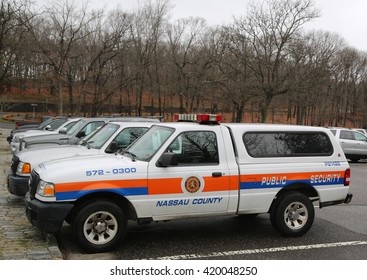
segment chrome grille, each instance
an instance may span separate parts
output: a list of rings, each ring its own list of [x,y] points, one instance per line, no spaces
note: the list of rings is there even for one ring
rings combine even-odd
[[[31,198],[34,198],[36,193],[38,184],[40,180],[39,174],[33,170],[32,169],[31,175],[29,180],[30,194]]]
[[[11,165],[11,169],[12,175],[16,175],[17,168],[20,162],[20,161],[18,157],[14,155],[12,159]]]

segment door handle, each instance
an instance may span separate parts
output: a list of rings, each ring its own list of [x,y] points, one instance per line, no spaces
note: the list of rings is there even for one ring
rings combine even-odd
[[[223,175],[222,172],[213,172],[212,175],[212,177],[221,177]]]

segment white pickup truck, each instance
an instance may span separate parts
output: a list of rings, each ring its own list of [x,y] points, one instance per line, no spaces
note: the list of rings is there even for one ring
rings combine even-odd
[[[219,116],[201,115],[194,116],[178,115],[179,120],[191,118],[199,123],[187,122],[167,123],[154,125],[121,154],[81,157],[47,162],[34,168],[30,181],[30,191],[26,196],[26,213],[30,222],[46,232],[55,233],[60,231],[64,221],[71,223],[73,233],[82,248],[88,252],[101,252],[111,250],[125,238],[128,219],[139,222],[160,221],[207,216],[269,213],[271,222],[276,230],[286,236],[299,236],[307,232],[313,223],[315,205],[321,207],[350,202],[353,195],[349,193],[350,171],[348,163],[336,139],[328,129],[318,127],[254,124],[218,124]]]

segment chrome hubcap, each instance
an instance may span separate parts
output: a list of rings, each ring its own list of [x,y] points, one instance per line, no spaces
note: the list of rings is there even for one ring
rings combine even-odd
[[[118,229],[118,223],[115,217],[111,213],[104,211],[100,211],[92,214],[87,218],[84,224],[83,231],[85,236],[88,241],[92,243],[97,245],[101,245],[105,244],[109,242],[116,236]]]
[[[292,229],[299,229],[303,227],[306,223],[308,218],[308,212],[306,207],[303,203],[299,202],[294,202],[287,207],[284,213],[284,220],[287,226]]]

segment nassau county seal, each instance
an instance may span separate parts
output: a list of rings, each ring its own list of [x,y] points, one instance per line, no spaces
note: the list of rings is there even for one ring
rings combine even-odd
[[[199,178],[195,177],[196,176],[192,176],[188,178],[187,178],[185,182],[185,188],[189,193],[193,193],[197,192],[200,188],[201,184]]]

